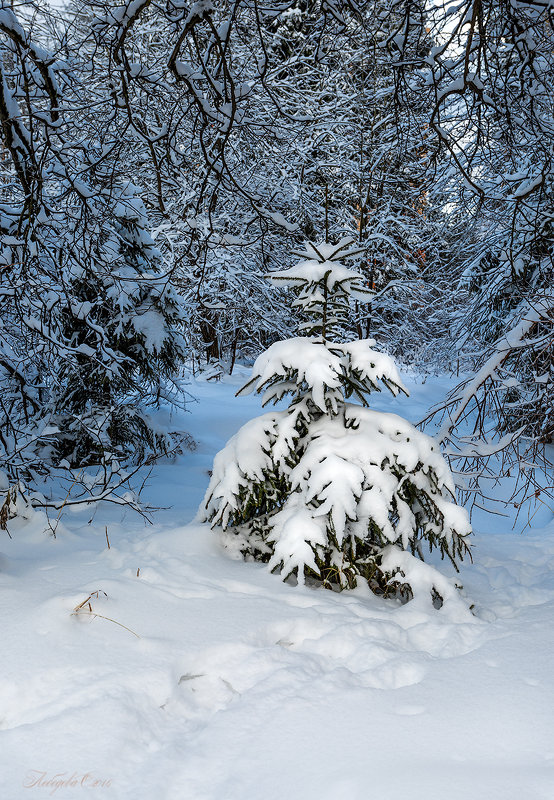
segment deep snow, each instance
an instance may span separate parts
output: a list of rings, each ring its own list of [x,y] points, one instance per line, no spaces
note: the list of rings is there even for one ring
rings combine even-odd
[[[524,534],[509,518],[479,514],[474,520],[474,564],[463,564],[460,578],[468,604],[474,604],[474,615],[455,615],[410,604],[404,606],[359,592],[341,594],[283,584],[262,565],[231,560],[207,526],[189,524],[205,491],[214,454],[242,423],[260,413],[258,398],[233,396],[238,383],[196,383],[190,390],[198,399],[181,423],[199,440],[198,450],[154,469],[143,498],[165,508],[154,514],[154,525],[109,506],[87,513],[64,512],[54,539],[40,516],[0,534],[0,610],[2,637],[0,676],[0,799],[17,800],[45,797],[152,800],[371,800],[385,796],[422,800],[548,800],[554,798],[554,527],[551,510],[541,507]],[[407,381],[411,399],[378,396],[376,406],[417,420],[445,389],[439,380]],[[71,611],[93,593],[90,613]]]

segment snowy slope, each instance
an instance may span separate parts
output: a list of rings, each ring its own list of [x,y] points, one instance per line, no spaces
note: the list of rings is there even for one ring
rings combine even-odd
[[[0,799],[21,800],[43,797],[184,800],[370,800],[384,796],[423,800],[550,800],[554,797],[554,522],[546,509],[533,519],[536,527],[522,535],[501,517],[478,517],[473,564],[462,566],[464,593],[476,614],[452,616],[365,595],[362,591],[342,594],[286,585],[260,565],[230,560],[208,527],[190,523],[206,487],[213,456],[240,424],[260,412],[257,398],[235,398],[232,384],[199,383],[191,390],[199,400],[183,423],[200,441],[196,452],[154,469],[144,499],[167,508],[156,513],[153,526],[108,506],[91,514],[63,514],[55,539],[45,532],[42,517],[0,533],[0,608],[2,639],[0,654]],[[416,419],[443,391],[439,381],[409,384],[411,400],[379,398],[380,406]],[[71,611],[95,591],[98,596],[87,603],[76,617]]]

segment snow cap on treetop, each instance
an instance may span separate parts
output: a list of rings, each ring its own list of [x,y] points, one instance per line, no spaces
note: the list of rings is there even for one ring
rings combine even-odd
[[[361,255],[363,249],[356,247],[352,247],[354,241],[350,238],[344,238],[338,244],[324,243],[315,244],[307,242],[305,251],[296,251],[295,255],[305,259],[292,267],[287,269],[271,273],[265,276],[269,280],[275,283],[299,286],[309,284],[316,284],[324,281],[329,291],[335,291],[340,288],[349,295],[356,299],[367,302],[372,292],[364,285],[366,280],[363,274],[344,265],[341,261]]]

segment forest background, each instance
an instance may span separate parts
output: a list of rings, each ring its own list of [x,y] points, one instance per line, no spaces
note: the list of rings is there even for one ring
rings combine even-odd
[[[551,490],[549,447],[553,437],[553,193],[554,11],[548,0],[467,0],[451,4],[421,0],[298,0],[294,2],[145,0],[69,2],[60,9],[32,1],[0,1],[0,319],[0,410],[1,526],[30,505],[54,511],[94,498],[141,507],[131,479],[146,462],[192,444],[184,434],[161,424],[155,407],[186,402],[186,372],[208,371],[215,380],[295,329],[289,301],[262,276],[283,267],[302,242],[353,238],[361,251],[356,265],[373,294],[370,306],[357,309],[346,332],[373,338],[400,362],[422,372],[457,371],[461,382],[448,397],[439,398],[426,423],[453,461],[459,488],[475,496],[479,477],[488,473],[514,477],[512,503],[545,499]]]

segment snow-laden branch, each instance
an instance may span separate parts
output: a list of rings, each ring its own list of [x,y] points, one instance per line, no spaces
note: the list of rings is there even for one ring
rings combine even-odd
[[[448,407],[455,406],[454,410],[448,413],[448,417],[444,421],[437,435],[438,442],[443,443],[449,439],[456,426],[462,418],[471,401],[475,398],[486,381],[495,378],[496,371],[514,351],[526,346],[525,340],[528,335],[540,321],[548,318],[554,310],[554,294],[539,299],[533,306],[527,303],[521,313],[521,317],[518,323],[501,337],[497,343],[493,352],[467,385],[462,394],[449,402]]]

